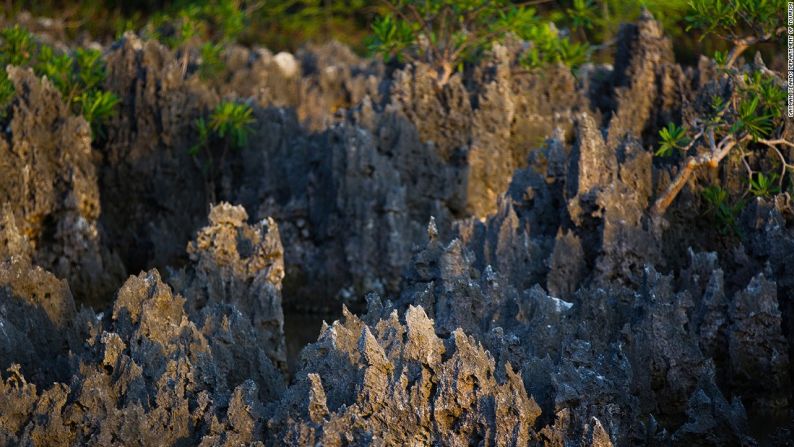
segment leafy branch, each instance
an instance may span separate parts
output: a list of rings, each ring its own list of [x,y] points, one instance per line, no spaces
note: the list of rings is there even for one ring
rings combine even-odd
[[[587,60],[589,53],[587,46],[575,43],[559,33],[552,23],[546,22],[536,15],[535,10],[522,5],[516,5],[507,0],[470,0],[466,1],[442,0],[385,0],[386,12],[372,24],[372,36],[368,46],[371,52],[403,62],[424,62],[434,67],[438,87],[445,85],[454,73],[461,70],[464,63],[478,58],[495,42],[502,40],[509,34],[531,43],[526,53],[521,59],[522,64],[533,67],[546,63],[561,62],[571,65],[577,65]]]
[[[60,92],[64,101],[74,112],[82,115],[91,125],[93,136],[104,136],[103,126],[112,115],[119,100],[116,94],[102,89],[107,75],[101,52],[90,49],[78,48],[69,53],[60,53],[51,47],[37,42],[31,33],[17,25],[0,30],[0,66],[12,65],[32,67],[38,76],[47,77]],[[14,89],[4,69],[0,75],[0,108],[4,109],[14,94]]]
[[[786,159],[779,146],[794,147],[794,143],[781,138],[784,123],[781,115],[775,113],[781,105],[775,102],[780,96],[778,81],[758,72],[751,74],[739,74],[735,69],[726,73],[736,86],[728,100],[718,97],[712,99],[710,116],[696,120],[688,132],[672,123],[660,131],[660,146],[656,154],[663,157],[678,149],[687,157],[679,172],[668,187],[657,199],[651,209],[652,216],[662,216],[694,173],[702,167],[716,168],[736,147],[743,153],[741,157],[748,174],[749,193],[767,196],[782,190],[787,171],[794,168]],[[781,174],[757,173],[746,163],[745,155],[753,150],[764,148],[773,151],[782,163]]]
[[[237,150],[241,149],[247,145],[251,126],[254,121],[252,108],[248,104],[229,101],[223,101],[214,108],[208,119],[201,117],[195,120],[194,125],[198,134],[198,142],[189,149],[188,153],[199,163],[199,156],[203,153],[206,159],[202,171],[205,177],[208,198],[213,202],[215,195],[214,181],[215,177],[214,166],[214,157],[210,147],[216,142],[223,147],[218,164],[224,166],[226,155],[230,149]]]
[[[760,43],[767,42],[786,31],[782,21],[784,2],[777,0],[690,0],[691,13],[685,18],[689,23],[687,30],[698,29],[704,32],[701,38],[713,34],[732,43],[733,47],[725,57],[725,67],[732,67],[740,55],[749,48]]]
[[[732,43],[733,47],[728,54],[716,53],[715,59],[732,89],[730,97],[715,96],[711,98],[710,113],[703,119],[696,118],[688,131],[671,124],[660,132],[660,146],[656,153],[659,157],[670,155],[677,149],[687,157],[676,176],[651,207],[651,214],[656,217],[663,215],[695,171],[705,166],[716,168],[735,148],[739,149],[748,177],[748,193],[767,196],[782,190],[788,172],[792,167],[779,147],[793,145],[782,137],[783,128],[782,109],[785,93],[782,88],[783,81],[773,72],[761,66],[755,72],[743,73],[733,67],[739,56],[749,47],[771,39],[783,31],[782,22],[783,2],[778,0],[690,0],[689,29],[698,29],[704,32],[702,37],[713,34]],[[781,172],[772,174],[754,171],[746,159],[748,151],[772,150],[781,163]]]
[[[743,201],[739,200],[732,204],[729,201],[729,193],[724,189],[714,184],[703,189],[701,193],[702,197],[708,205],[707,212],[715,218],[719,226],[719,231],[724,235],[731,233],[738,234],[738,229],[736,224],[736,220],[744,205]]]

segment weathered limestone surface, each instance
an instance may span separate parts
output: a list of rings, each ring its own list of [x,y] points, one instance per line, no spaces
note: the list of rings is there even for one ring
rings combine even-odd
[[[760,433],[751,423],[791,409],[794,295],[794,214],[788,194],[749,201],[738,221],[741,239],[725,238],[703,214],[696,183],[686,187],[664,220],[650,220],[646,209],[675,173],[672,164],[651,155],[660,125],[695,115],[713,90],[726,87],[704,61],[697,69],[678,66],[659,24],[646,16],[620,30],[614,66],[587,66],[575,75],[558,66],[541,73],[513,73],[514,48],[497,46],[482,62],[438,89],[426,65],[392,67],[359,58],[337,43],[307,48],[294,55],[234,47],[225,50],[225,71],[212,81],[201,80],[195,55],[180,59],[162,45],[129,34],[107,49],[108,85],[122,100],[104,139],[91,142],[87,123],[71,115],[50,83],[14,67],[8,69],[17,91],[0,143],[0,445],[545,445],[549,446],[696,445],[753,445],[758,434],[785,443],[788,428],[781,423]],[[196,141],[193,122],[224,99],[246,100],[255,114],[248,147],[231,151],[213,146],[211,170],[187,152]],[[350,305],[302,351],[295,377],[287,377],[283,309],[335,309]],[[729,189],[742,187],[728,164],[718,173]]]

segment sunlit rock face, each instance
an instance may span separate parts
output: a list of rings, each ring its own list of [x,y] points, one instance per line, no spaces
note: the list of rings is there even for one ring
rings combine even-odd
[[[421,64],[395,67],[359,57],[338,43],[307,47],[294,54],[230,46],[223,51],[223,73],[208,81],[197,75],[198,61],[129,33],[104,51],[108,88],[121,98],[103,139],[91,140],[90,126],[70,112],[52,85],[24,69],[7,69],[18,93],[0,125],[0,445],[296,445],[523,445],[572,446],[673,445],[747,445],[788,440],[787,428],[773,417],[790,411],[794,298],[794,212],[787,194],[749,200],[736,222],[741,239],[725,237],[704,214],[698,185],[687,185],[663,219],[650,219],[647,209],[676,174],[673,164],[652,157],[658,129],[669,121],[694,114],[722,84],[713,66],[680,67],[659,24],[647,15],[619,30],[613,65],[585,66],[576,74],[561,66],[530,73],[514,72],[516,48],[498,45],[478,64],[439,88],[432,67]],[[190,154],[196,140],[195,120],[229,97],[249,103],[254,113],[247,145],[239,149],[209,147],[210,159]],[[301,352],[293,375],[286,372],[285,311],[340,311]],[[745,187],[727,164],[709,173],[733,189]],[[773,423],[759,434],[758,419]]]

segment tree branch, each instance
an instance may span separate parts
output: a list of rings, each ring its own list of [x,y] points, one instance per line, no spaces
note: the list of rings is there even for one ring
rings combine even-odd
[[[651,210],[652,217],[659,217],[663,215],[686,184],[694,172],[698,169],[704,166],[716,167],[722,159],[728,155],[734,146],[751,138],[748,134],[737,141],[731,136],[724,138],[710,153],[689,157],[685,165],[665,191],[655,202]]]
[[[734,48],[729,53],[727,62],[726,63],[726,67],[731,67],[736,61],[741,54],[751,46],[760,43],[768,41],[774,36],[781,34],[785,31],[786,27],[779,27],[773,31],[759,36],[751,36],[733,40]]]
[[[782,191],[783,184],[787,169],[791,169],[794,170],[794,165],[788,163],[781,151],[777,147],[778,144],[786,145],[790,147],[794,147],[794,143],[788,141],[783,139],[768,140],[762,139],[757,142],[767,146],[773,150],[776,154],[780,160],[782,165],[780,177],[778,181],[779,185],[778,186]]]

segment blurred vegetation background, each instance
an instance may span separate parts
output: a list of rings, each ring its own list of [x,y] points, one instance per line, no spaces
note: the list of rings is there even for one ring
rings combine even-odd
[[[65,39],[84,39],[88,36],[103,43],[111,41],[130,29],[152,38],[157,38],[175,48],[191,41],[225,43],[232,41],[245,45],[260,45],[275,51],[286,50],[292,51],[307,43],[325,42],[334,39],[346,44],[362,55],[367,54],[367,39],[371,32],[371,25],[377,16],[388,13],[388,7],[379,1],[355,0],[201,0],[197,1],[175,0],[86,0],[82,1],[36,0],[0,0],[6,2],[0,17],[6,24],[13,24],[21,14],[39,18],[52,18],[61,23]],[[692,11],[691,0],[512,0],[515,4],[534,8],[540,17],[554,23],[561,35],[579,43],[588,43],[593,46],[592,61],[611,61],[612,43],[621,23],[635,21],[646,7],[664,26],[666,33],[674,39],[674,46],[679,62],[693,65],[701,54],[712,56],[714,52],[728,50],[729,44],[723,40],[688,28],[687,16]],[[758,48],[773,67],[782,47],[782,41],[763,45]],[[784,2],[780,0],[767,0],[781,5],[780,14],[784,14]]]

